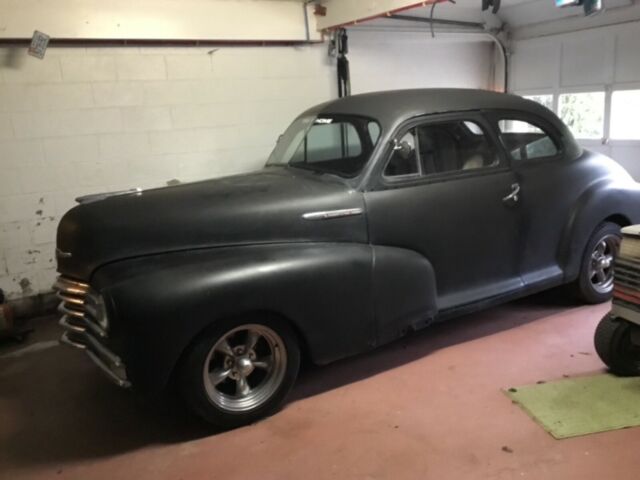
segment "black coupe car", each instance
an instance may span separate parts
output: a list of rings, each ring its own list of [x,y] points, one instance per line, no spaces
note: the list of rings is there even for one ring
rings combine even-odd
[[[62,342],[81,349],[117,384],[154,394],[175,383],[188,405],[207,421],[226,427],[245,424],[276,410],[294,384],[302,356],[320,365],[367,350],[438,321],[570,282],[585,302],[602,302],[611,298],[613,268],[622,226],[640,222],[640,189],[623,168],[607,157],[580,148],[565,125],[548,109],[516,96],[473,90],[436,89],[386,92],[352,96],[319,105],[301,114],[281,136],[264,169],[253,173],[145,191],[94,196],[69,211],[60,222],[57,239]]]

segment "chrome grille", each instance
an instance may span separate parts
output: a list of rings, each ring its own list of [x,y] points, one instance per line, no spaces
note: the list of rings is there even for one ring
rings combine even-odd
[[[54,285],[57,297],[61,300],[58,310],[63,314],[59,322],[65,330],[61,338],[61,343],[83,350],[109,378],[121,387],[127,387],[131,384],[127,379],[125,367],[120,358],[106,347],[104,343],[108,337],[108,329],[98,323],[98,310],[99,298],[97,294],[93,292],[88,284],[60,276]]]
[[[633,261],[640,261],[640,239],[635,235],[624,235],[623,240],[621,243],[619,255],[624,258]]]
[[[616,286],[635,291],[636,293],[640,295],[640,263],[632,261],[626,258],[618,257],[615,263],[615,280]]]
[[[90,288],[88,284],[72,280],[65,277],[59,277],[54,287],[57,296],[61,301],[58,308],[59,312],[63,314],[61,321],[65,327],[68,323],[72,330],[80,332],[89,329],[94,334],[101,338],[107,338],[107,333],[106,329],[99,325],[96,319],[96,306],[98,302],[97,296]]]
[[[622,240],[622,246],[627,245],[627,249],[621,248],[620,255],[616,260],[615,265],[615,274],[613,288],[613,306],[610,312],[616,316],[621,317],[630,322],[636,323],[640,325],[640,258],[634,258],[628,254],[630,253],[629,243],[634,244],[640,243],[631,238],[625,236]],[[623,252],[627,254],[623,256]]]

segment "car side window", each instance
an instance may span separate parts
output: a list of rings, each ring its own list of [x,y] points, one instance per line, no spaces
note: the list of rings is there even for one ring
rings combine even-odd
[[[374,145],[376,144],[380,136],[381,131],[380,127],[378,123],[374,121],[370,121],[367,125],[367,129],[372,143]]]
[[[522,161],[548,158],[556,156],[559,152],[559,150],[551,135],[539,126],[524,120],[506,118],[500,120],[498,124],[502,140],[512,159],[516,161]]]
[[[488,137],[482,126],[475,122],[467,120],[459,120],[439,123],[430,123],[416,126],[409,131],[395,144],[393,153],[384,171],[384,177],[392,177],[404,175],[413,175],[428,176],[460,171],[468,171],[495,167],[500,165],[499,156],[494,144]]]

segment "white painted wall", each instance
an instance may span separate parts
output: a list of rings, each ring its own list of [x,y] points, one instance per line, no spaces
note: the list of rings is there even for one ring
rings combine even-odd
[[[640,89],[640,20],[628,23],[602,27],[562,34],[515,40],[512,46],[510,91],[520,94],[556,94],[556,100],[560,93],[587,91],[606,91],[606,102],[610,106],[611,92],[617,89]],[[640,141],[609,140],[606,145],[600,140],[579,140],[585,147],[602,152],[611,156],[627,168],[636,179],[640,181]],[[608,123],[605,117],[605,137],[608,137]],[[527,35],[535,31],[528,28]],[[515,36],[519,37],[517,30]]]
[[[169,180],[191,181],[261,168],[278,135],[295,116],[309,106],[337,97],[335,62],[327,60],[327,44],[301,47],[179,48],[49,48],[43,61],[27,56],[23,49],[0,49],[0,286],[12,299],[49,290],[55,276],[54,239],[58,221],[79,195],[139,186],[145,188],[164,186]],[[350,47],[353,93],[380,89],[439,86],[487,87],[490,46],[481,44],[431,42],[427,36],[352,31]]]
[[[434,41],[426,30],[420,33],[396,31],[376,31],[349,29],[349,41],[352,94],[381,90],[436,87],[477,88],[488,89],[493,87],[492,71],[493,55],[492,43],[488,41],[463,41],[458,37],[439,34]]]
[[[31,38],[35,29],[45,32],[53,38],[78,39],[151,39],[180,40],[304,40],[307,35],[302,1],[278,0],[117,0],[58,0],[52,1],[30,0],[0,0],[0,38]],[[308,16],[310,38],[317,40],[322,37],[317,30],[314,14]],[[306,10],[313,11],[311,5]]]

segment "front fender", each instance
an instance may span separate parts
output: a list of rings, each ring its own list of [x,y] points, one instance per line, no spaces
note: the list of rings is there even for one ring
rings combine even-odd
[[[425,326],[437,316],[436,279],[432,264],[422,255],[414,251],[402,248],[377,245],[373,247],[374,255],[373,283],[374,301],[378,330],[378,343],[385,343],[401,336],[409,329],[417,329]]]
[[[120,339],[128,374],[136,387],[145,391],[158,391],[166,385],[172,371],[184,350],[200,332],[219,319],[257,312],[268,312],[280,315],[292,322],[314,362],[325,363],[366,349],[376,341],[371,288],[372,251],[370,245],[343,243],[321,244],[301,243],[218,248],[150,256],[112,263],[97,270],[90,283],[110,301],[114,335]]]
[[[588,241],[590,237],[599,224],[608,219],[616,220],[620,222],[640,223],[640,186],[630,179],[606,178],[593,183],[587,188],[579,198],[571,214],[563,236],[560,252],[561,261],[565,266],[565,279],[569,281],[575,279],[579,272],[581,260]]]

